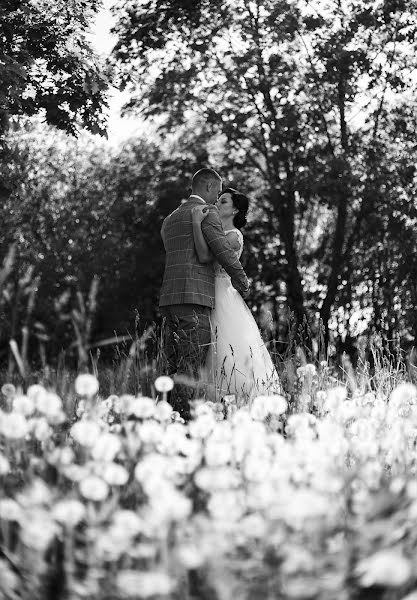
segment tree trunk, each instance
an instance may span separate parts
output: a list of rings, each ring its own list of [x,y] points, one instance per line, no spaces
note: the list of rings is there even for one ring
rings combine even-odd
[[[284,246],[287,263],[287,271],[285,275],[285,279],[287,288],[287,299],[290,310],[293,312],[298,326],[302,325],[307,322],[307,315],[304,304],[304,294],[295,245],[294,226],[294,199],[283,189],[279,190],[274,186],[271,190],[271,195],[276,213],[278,217],[279,229],[279,234]]]

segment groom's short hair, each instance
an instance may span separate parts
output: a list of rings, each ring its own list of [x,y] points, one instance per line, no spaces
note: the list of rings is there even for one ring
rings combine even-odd
[[[192,182],[192,190],[198,189],[205,185],[214,181],[222,181],[221,177],[215,170],[208,168],[202,168],[193,175]]]

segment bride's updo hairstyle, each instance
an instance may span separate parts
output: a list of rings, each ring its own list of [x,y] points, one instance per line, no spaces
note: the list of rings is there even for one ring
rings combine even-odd
[[[222,194],[229,193],[231,196],[234,207],[238,210],[238,213],[234,216],[233,221],[234,226],[238,229],[243,228],[247,222],[247,218],[246,218],[249,207],[249,200],[247,196],[243,194],[232,188],[225,188],[222,192]]]

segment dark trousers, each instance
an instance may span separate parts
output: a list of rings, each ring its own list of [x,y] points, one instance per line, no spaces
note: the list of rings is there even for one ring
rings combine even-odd
[[[211,339],[210,316],[211,309],[202,305],[188,304],[180,304],[161,307],[161,312],[165,320],[165,344],[164,348],[168,374],[171,375],[176,374],[176,383],[169,399],[173,409],[179,412],[182,418],[187,421],[190,419],[190,401],[195,398],[201,369],[205,362]]]

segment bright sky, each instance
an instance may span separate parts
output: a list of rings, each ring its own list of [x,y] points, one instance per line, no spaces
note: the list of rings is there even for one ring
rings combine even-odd
[[[138,118],[120,118],[120,109],[129,98],[127,93],[113,89],[109,96],[109,106],[108,133],[109,141],[116,143],[134,134],[137,130],[143,131],[143,122]],[[99,55],[109,55],[116,41],[116,37],[109,33],[114,21],[110,11],[111,6],[114,4],[114,0],[103,0],[103,8],[97,15],[95,23],[91,28],[91,40],[94,48]]]

